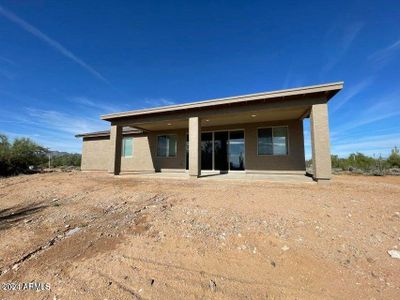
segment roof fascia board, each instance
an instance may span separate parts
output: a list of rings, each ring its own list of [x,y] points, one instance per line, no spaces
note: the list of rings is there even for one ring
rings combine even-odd
[[[105,137],[110,136],[110,131],[106,131],[108,132],[95,133],[97,132],[90,133],[86,133],[80,134],[75,135],[76,138],[83,138],[100,137]],[[142,134],[144,130],[142,132],[142,130],[140,131],[128,131],[122,132],[122,135]]]
[[[130,116],[134,116],[168,112],[198,108],[217,106],[217,105],[232,104],[249,101],[264,99],[282,98],[292,96],[298,96],[316,93],[326,92],[339,91],[343,88],[343,82],[336,82],[327,84],[310,86],[306,87],[282,90],[269,92],[245,95],[232,97],[208,100],[169,106],[138,110],[102,115],[100,119],[109,120]]]

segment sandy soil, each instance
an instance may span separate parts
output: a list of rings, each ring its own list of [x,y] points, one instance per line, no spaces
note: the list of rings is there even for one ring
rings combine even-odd
[[[51,290],[40,291],[12,291],[0,290],[0,299],[261,299],[291,298],[304,299],[398,299],[400,294],[400,259],[391,258],[387,250],[400,248],[400,177],[378,177],[335,176],[330,185],[320,185],[313,183],[282,183],[263,181],[229,181],[128,178],[114,177],[103,174],[73,172],[25,176],[0,180],[0,283],[17,282],[50,283]]]

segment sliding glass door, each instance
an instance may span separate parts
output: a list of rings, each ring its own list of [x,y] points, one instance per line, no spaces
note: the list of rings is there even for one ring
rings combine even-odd
[[[240,171],[245,169],[245,147],[244,130],[234,130],[232,131],[225,131],[205,132],[201,133],[201,170],[236,171]],[[187,136],[186,149],[186,168],[189,169],[189,144]]]

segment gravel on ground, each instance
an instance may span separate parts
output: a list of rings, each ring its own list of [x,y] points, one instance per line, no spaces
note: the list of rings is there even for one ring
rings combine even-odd
[[[0,180],[0,299],[22,298],[27,299],[274,299],[279,298],[322,299],[398,299],[400,294],[400,259],[395,257],[400,249],[400,177],[335,176],[330,184],[269,182],[265,180],[252,181],[232,180],[221,181],[201,180],[153,179],[132,176],[127,178],[98,173],[69,172],[20,176]],[[8,283],[36,283],[29,288],[10,291]],[[38,283],[49,284],[49,289]],[[35,287],[41,291],[31,291]]]

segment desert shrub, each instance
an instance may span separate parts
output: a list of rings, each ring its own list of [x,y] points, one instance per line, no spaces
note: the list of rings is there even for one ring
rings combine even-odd
[[[7,136],[0,134],[0,176],[5,176],[8,174],[10,167],[10,144],[8,140]]]
[[[375,168],[376,164],[376,160],[372,157],[367,156],[361,153],[357,152],[357,153],[351,153],[348,159],[349,169],[358,169],[362,170],[369,171]]]
[[[43,147],[37,144],[28,138],[19,138],[14,140],[9,150],[9,163],[10,167],[8,171],[11,175],[28,172],[30,166],[38,166],[45,161],[46,157],[47,150]]]
[[[347,158],[340,158],[336,155],[333,155],[331,156],[332,168],[336,169],[347,170],[348,170],[350,166],[349,161]]]
[[[380,156],[377,158],[368,156],[358,152],[350,154],[347,158],[341,158],[336,155],[331,155],[332,164],[332,168],[337,170],[350,171],[354,173],[364,173],[376,175],[382,175],[386,174],[388,169],[395,167],[400,166],[400,155],[399,150],[396,146],[392,151],[392,153],[387,160]]]
[[[79,154],[73,153],[75,154],[65,153],[67,154],[57,155],[59,156],[54,156],[52,160],[52,166],[55,167],[68,166],[72,166],[79,167],[81,164],[81,155]]]
[[[14,140],[13,143],[10,143],[6,135],[0,135],[0,176],[5,176],[14,175],[22,173],[27,173],[30,166],[36,166],[41,164],[45,159],[46,149],[39,145],[34,142],[28,138],[19,138]]]
[[[51,163],[51,167],[71,167],[80,166],[81,160],[81,154],[73,154],[62,152],[58,152],[56,151],[49,153],[47,149],[36,143],[28,138],[17,138],[11,144],[6,135],[0,133],[0,176],[5,176],[16,175],[22,173],[31,173],[30,166],[37,167],[48,167],[48,155],[50,154],[52,158]]]
[[[400,168],[400,152],[399,148],[395,146],[392,150],[391,153],[392,154],[388,157],[387,162],[388,166],[394,168],[392,167]]]

